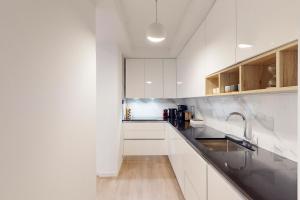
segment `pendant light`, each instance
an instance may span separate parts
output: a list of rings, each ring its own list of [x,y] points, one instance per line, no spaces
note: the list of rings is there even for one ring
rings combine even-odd
[[[162,24],[158,23],[157,10],[157,0],[155,0],[156,6],[156,15],[155,22],[149,25],[149,26],[146,33],[147,39],[152,42],[157,43],[161,42],[166,39],[166,36],[167,34]]]

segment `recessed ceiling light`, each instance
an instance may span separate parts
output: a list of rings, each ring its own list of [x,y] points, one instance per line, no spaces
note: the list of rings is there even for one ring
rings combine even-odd
[[[165,30],[163,25],[159,23],[158,24],[157,9],[157,0],[155,0],[156,6],[156,19],[154,23],[150,24],[147,30],[146,35],[148,40],[154,43],[158,43],[161,42],[166,39],[167,34]]]
[[[152,84],[152,81],[147,81],[144,83],[148,84]]]
[[[250,44],[239,44],[238,47],[242,49],[248,48],[252,48],[254,46]]]

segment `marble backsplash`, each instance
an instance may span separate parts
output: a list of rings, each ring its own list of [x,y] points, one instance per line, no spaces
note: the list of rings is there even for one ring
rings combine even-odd
[[[163,111],[164,109],[173,108],[177,108],[176,102],[174,100],[170,99],[126,99],[124,106],[124,110],[126,106],[130,108],[131,110],[131,114],[132,118],[147,118],[145,119],[152,118],[162,118],[163,116]]]
[[[161,117],[163,109],[172,107],[176,107],[177,104],[187,104],[189,107],[194,106],[195,114],[195,118],[204,119],[207,125],[226,133],[235,135],[241,137],[243,133],[244,124],[240,116],[233,116],[227,121],[224,119],[232,112],[240,112],[246,116],[248,123],[247,130],[248,136],[252,138],[252,142],[263,148],[295,161],[297,161],[297,93],[283,93],[281,94],[268,94],[228,96],[208,97],[191,98],[183,99],[161,100],[142,99],[140,100],[127,100],[126,105],[132,109],[132,115],[137,118],[150,117]]]

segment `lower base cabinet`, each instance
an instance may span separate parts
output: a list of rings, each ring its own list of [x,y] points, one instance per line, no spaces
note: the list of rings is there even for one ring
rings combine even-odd
[[[186,142],[185,154],[183,162],[184,162],[184,166],[186,179],[193,187],[194,193],[198,195],[198,200],[206,200],[207,198],[207,164],[205,160],[188,144]],[[187,193],[186,190],[185,188],[185,193]],[[190,189],[187,190],[190,191]],[[196,195],[191,195],[194,196]]]
[[[178,182],[186,200],[206,200],[206,189],[207,191],[206,184],[206,163],[190,146],[177,132],[175,129],[170,126],[166,128],[167,135],[168,141],[168,153],[170,161]]]
[[[199,200],[204,198],[200,198],[197,193],[196,190],[191,182],[187,176],[186,175],[184,181],[185,185],[184,190],[184,194],[185,200]]]
[[[246,198],[238,191],[217,171],[200,156],[183,138],[170,124],[166,128],[166,134],[168,142],[168,154],[170,161],[178,182],[186,200],[245,200]]]
[[[168,155],[167,142],[165,132],[165,128],[166,122],[123,122],[123,128],[122,126],[124,138],[123,155],[132,156],[157,155]]]
[[[129,123],[127,124],[123,124],[124,138],[125,136],[124,145],[124,155],[168,155],[170,161],[180,187],[186,200],[245,200],[246,198],[238,191],[213,167],[209,164],[206,161],[202,156],[198,154],[178,132],[172,125],[165,123]]]
[[[208,183],[208,200],[221,200],[219,199],[226,200],[245,200],[246,198],[238,191],[221,175],[212,167],[209,164],[207,169]]]
[[[124,140],[124,145],[123,154],[129,156],[137,156],[150,155],[148,156],[155,155],[167,155],[167,144],[166,140]]]

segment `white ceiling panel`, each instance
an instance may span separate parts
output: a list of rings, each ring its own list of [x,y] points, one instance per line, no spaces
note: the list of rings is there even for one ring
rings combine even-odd
[[[125,52],[125,57],[138,58],[175,58],[177,55],[191,37],[196,31],[207,15],[215,0],[158,0],[158,20],[166,29],[168,35],[166,40],[159,44],[155,44],[148,42],[145,35],[148,25],[155,21],[155,0],[114,0],[118,6],[118,11],[127,33],[128,37],[128,41],[131,45],[131,52]]]

